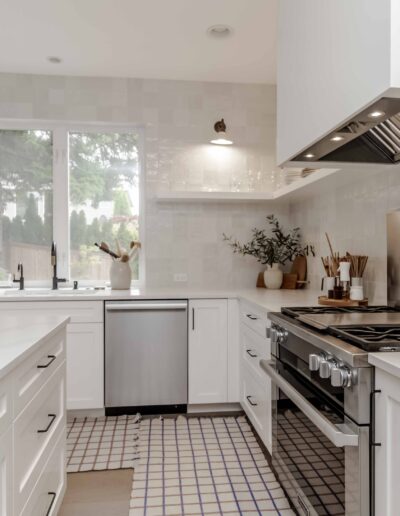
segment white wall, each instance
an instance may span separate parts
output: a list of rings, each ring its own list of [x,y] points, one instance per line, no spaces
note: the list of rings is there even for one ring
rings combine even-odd
[[[311,283],[312,287],[319,289],[323,271],[320,256],[326,256],[330,253],[325,237],[325,231],[330,235],[334,249],[344,253],[348,251],[355,254],[365,254],[369,256],[365,279],[366,292],[372,303],[386,303],[386,255],[387,251],[386,236],[386,213],[400,208],[400,169],[375,174],[364,179],[359,174],[357,182],[343,186],[338,185],[330,191],[323,194],[305,199],[290,206],[290,215],[291,223],[300,226],[305,240],[315,243],[317,258],[308,260]]]
[[[252,227],[263,225],[265,216],[274,211],[265,206],[246,204],[223,205],[190,203],[184,205],[160,204],[154,198],[155,192],[179,189],[233,189],[246,190],[250,187],[261,190],[271,188],[271,173],[275,166],[275,90],[274,86],[169,81],[0,74],[0,118],[132,123],[145,127],[146,189],[146,272],[148,286],[172,286],[174,273],[188,273],[188,285],[221,288],[253,285],[259,267],[255,261],[233,255],[221,238],[223,232],[247,239]],[[222,149],[208,145],[214,122],[221,117],[225,119],[236,146]]]

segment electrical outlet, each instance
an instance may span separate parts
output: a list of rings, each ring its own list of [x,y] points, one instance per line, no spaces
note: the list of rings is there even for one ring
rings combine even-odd
[[[173,279],[174,277],[174,282],[187,282],[187,274],[185,273],[174,273]]]

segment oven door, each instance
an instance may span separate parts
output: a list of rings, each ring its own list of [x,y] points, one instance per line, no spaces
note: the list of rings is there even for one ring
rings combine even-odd
[[[261,360],[261,367],[271,379],[274,387],[272,462],[277,475],[289,498],[299,513],[312,516],[329,515],[364,516],[369,514],[369,427],[357,425],[351,421],[320,392],[316,392],[315,387],[287,364],[277,359],[269,361]]]

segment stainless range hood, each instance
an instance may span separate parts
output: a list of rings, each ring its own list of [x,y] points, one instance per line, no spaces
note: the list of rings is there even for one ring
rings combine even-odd
[[[395,164],[400,162],[400,98],[382,98],[361,112],[350,121],[339,127],[295,157],[292,161],[307,161],[314,162],[318,161],[352,163],[362,163]]]

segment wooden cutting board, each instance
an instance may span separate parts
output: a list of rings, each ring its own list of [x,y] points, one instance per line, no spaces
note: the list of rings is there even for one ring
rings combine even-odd
[[[305,282],[307,277],[307,260],[306,256],[298,256],[294,259],[290,272],[290,274],[297,274],[297,282]],[[306,283],[297,283],[297,288],[303,288],[305,284]]]

